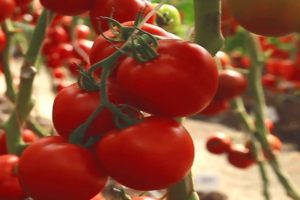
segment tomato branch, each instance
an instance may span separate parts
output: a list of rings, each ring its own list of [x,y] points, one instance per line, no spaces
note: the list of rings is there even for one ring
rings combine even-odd
[[[259,45],[258,40],[254,35],[248,32],[245,32],[245,41],[248,48],[253,65],[250,70],[249,77],[249,82],[251,93],[256,103],[256,106],[254,110],[256,128],[257,128],[256,136],[259,142],[261,143],[263,150],[267,152],[270,156],[269,163],[281,183],[285,189],[288,196],[295,200],[300,200],[300,194],[298,190],[294,184],[290,181],[288,177],[283,171],[278,161],[276,156],[274,155],[268,142],[266,136],[268,134],[264,119],[266,115],[266,103],[263,90],[261,83],[261,79],[262,71],[263,67],[262,52]]]
[[[4,75],[5,79],[6,87],[6,94],[9,99],[13,102],[15,102],[16,96],[16,94],[13,82],[12,74],[10,68],[10,61],[9,63],[10,58],[11,46],[12,42],[13,32],[11,29],[13,28],[11,22],[8,20],[7,20],[3,23],[2,24],[2,28],[5,34],[7,39],[6,43],[6,47],[4,51],[1,56],[2,56],[3,68]]]
[[[23,149],[24,144],[21,138],[21,129],[33,106],[33,102],[31,98],[32,95],[33,83],[36,72],[34,65],[39,53],[39,50],[43,41],[47,26],[50,19],[51,21],[52,16],[48,15],[50,13],[48,11],[44,10],[40,17],[35,30],[32,37],[29,48],[25,56],[23,64],[21,68],[21,75],[19,91],[16,97],[16,105],[14,110],[8,120],[4,126],[8,134],[7,135],[8,152],[15,154],[20,154]]]
[[[197,43],[209,51],[213,56],[223,45],[224,39],[222,35],[220,27],[221,27],[220,15],[221,13],[221,0],[194,0],[194,9],[195,21],[194,25],[195,37],[195,42]]]

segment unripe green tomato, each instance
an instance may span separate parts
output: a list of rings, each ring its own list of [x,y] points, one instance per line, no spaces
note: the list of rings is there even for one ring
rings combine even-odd
[[[168,4],[163,4],[156,12],[156,21],[157,25],[170,32],[175,32],[177,27],[181,24],[181,19],[180,14],[178,10],[175,6]],[[160,4],[157,3],[153,3],[154,8]]]

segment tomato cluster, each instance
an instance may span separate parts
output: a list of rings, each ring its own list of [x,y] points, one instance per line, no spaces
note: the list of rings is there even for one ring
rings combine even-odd
[[[251,140],[246,140],[245,143],[234,143],[229,136],[222,132],[217,132],[208,138],[206,142],[206,147],[209,152],[217,155],[226,154],[228,162],[233,166],[241,169],[245,169],[251,166],[256,163],[256,159],[254,155],[253,144]],[[282,143],[279,138],[272,134],[267,134],[267,140],[274,155],[281,151]],[[272,157],[265,151],[263,151],[263,156],[264,154],[265,159],[269,159]]]

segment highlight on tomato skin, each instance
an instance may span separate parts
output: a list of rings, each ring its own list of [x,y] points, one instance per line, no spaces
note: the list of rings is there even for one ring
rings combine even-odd
[[[233,166],[237,168],[244,169],[248,168],[253,165],[255,164],[255,160],[252,155],[252,152],[242,144],[235,144],[233,145],[232,145],[227,155],[227,159],[229,163]]]

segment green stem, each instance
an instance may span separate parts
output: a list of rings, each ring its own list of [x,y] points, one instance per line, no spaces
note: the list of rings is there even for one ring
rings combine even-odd
[[[269,181],[266,170],[265,163],[264,161],[263,163],[263,157],[262,153],[259,149],[257,142],[255,141],[255,137],[253,137],[256,131],[255,124],[254,126],[253,120],[247,112],[244,105],[243,101],[241,98],[237,98],[231,101],[231,108],[235,111],[242,121],[246,128],[246,133],[251,134],[252,142],[253,152],[252,152],[257,162],[258,167],[260,172],[263,183],[263,194],[266,200],[270,200],[269,185]]]
[[[190,172],[185,178],[167,189],[167,200],[199,200],[199,198],[197,194],[195,193],[193,184],[192,173]]]
[[[194,0],[194,4],[195,26],[195,42],[202,46],[203,47],[207,50],[213,55],[222,48],[224,40],[224,39],[221,32],[220,16],[221,10],[221,1],[219,0]]]
[[[14,154],[20,154],[23,149],[23,142],[21,136],[21,129],[31,110],[33,106],[33,102],[31,98],[32,94],[33,83],[36,72],[34,65],[39,53],[40,48],[44,38],[47,26],[48,16],[48,11],[44,10],[39,19],[32,37],[29,48],[25,56],[23,64],[21,70],[21,74],[19,91],[16,98],[16,105],[14,110],[8,120],[4,125],[7,133],[7,138],[8,152]]]
[[[11,25],[10,21],[7,20],[3,23],[2,24],[2,28],[7,38],[7,40],[6,47],[2,55],[2,60],[4,69],[3,70],[5,79],[6,87],[6,94],[9,99],[13,102],[15,102],[16,96],[15,87],[14,89],[13,79],[10,66],[10,61],[9,63],[10,58],[11,48],[13,33],[11,29],[12,29],[12,23]]]
[[[263,66],[262,52],[260,48],[258,40],[256,36],[248,32],[245,32],[245,42],[250,54],[251,60],[254,63],[250,70],[249,77],[249,83],[251,92],[256,104],[254,111],[256,126],[257,130],[256,137],[261,144],[264,151],[266,151],[268,155],[270,155],[269,163],[271,167],[277,176],[279,181],[285,189],[288,196],[295,200],[300,200],[300,194],[297,187],[290,181],[288,176],[284,173],[278,161],[276,156],[274,155],[268,142],[266,136],[268,133],[264,120],[266,115],[266,103],[262,85],[261,84],[261,79]]]

